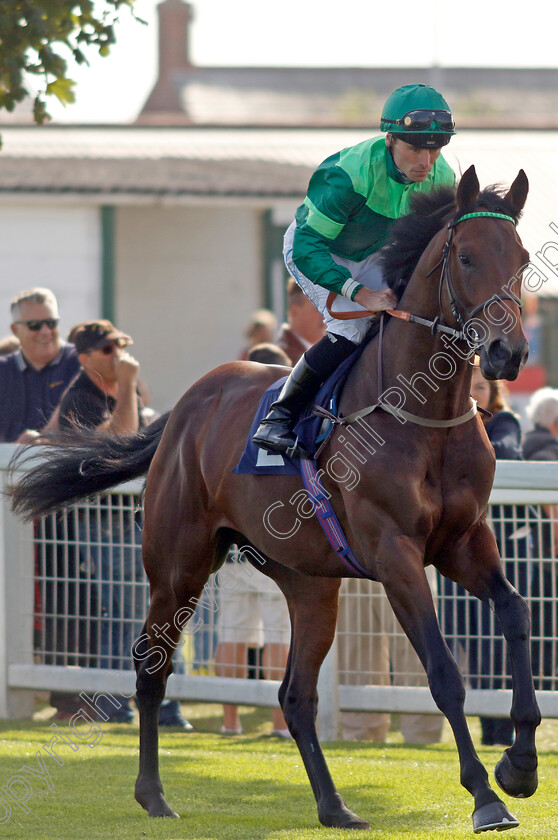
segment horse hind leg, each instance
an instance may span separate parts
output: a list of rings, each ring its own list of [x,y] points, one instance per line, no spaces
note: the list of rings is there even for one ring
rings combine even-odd
[[[135,787],[135,800],[153,817],[179,817],[165,799],[159,772],[158,747],[158,728],[159,710],[164,697],[168,677],[172,672],[172,657],[181,635],[182,627],[194,612],[205,582],[200,583],[199,578],[195,588],[183,589],[179,598],[174,587],[156,587],[152,588],[152,597],[148,618],[141,634],[133,648],[134,661],[137,675],[136,690],[140,721],[140,750],[139,771]]]
[[[312,578],[284,569],[271,575],[280,586],[288,601],[292,627],[292,637],[286,673],[279,692],[279,700],[287,724],[301,754],[317,804],[319,820],[324,826],[348,829],[369,829],[371,825],[349,809],[334,784],[319,742],[316,729],[317,697],[317,683],[320,667],[332,643],[335,633],[340,579]]]

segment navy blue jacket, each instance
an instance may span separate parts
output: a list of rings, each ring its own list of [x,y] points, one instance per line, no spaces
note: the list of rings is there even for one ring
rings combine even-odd
[[[514,460],[522,460],[521,439],[521,428],[517,417],[510,411],[502,410],[493,415],[485,424],[486,431],[494,449],[495,453],[497,459]]]
[[[59,402],[64,391],[77,375],[80,367],[75,348],[72,344],[64,344],[56,358],[40,370],[27,363],[20,350],[16,352],[0,358],[0,442],[14,442],[27,429],[39,431],[45,426]]]

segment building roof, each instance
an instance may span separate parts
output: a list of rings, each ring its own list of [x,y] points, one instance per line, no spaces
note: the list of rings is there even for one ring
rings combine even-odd
[[[185,196],[266,198],[270,200],[301,195],[311,173],[310,164],[294,149],[282,148],[281,137],[268,137],[269,146],[259,133],[234,131],[121,127],[113,128],[34,126],[14,128],[5,126],[2,130],[3,147],[0,157],[0,193],[16,195],[48,193],[137,198],[172,197]]]
[[[62,157],[34,158],[4,157],[0,169],[0,194],[13,196],[46,194],[103,197],[103,201],[139,197],[147,200],[164,197],[170,199],[182,196],[207,197],[266,198],[269,202],[282,197],[299,197],[310,174],[309,168],[278,163],[245,160],[190,160],[183,157],[150,159],[132,158],[109,158],[67,159]]]
[[[138,119],[139,124],[207,124],[236,125],[332,127],[367,127],[378,120],[384,101],[393,90],[411,81],[429,84],[442,91],[450,105],[458,126],[464,128],[558,128],[558,70],[551,68],[534,69],[433,67],[387,68],[237,67],[189,67],[173,74],[166,84],[173,88],[176,106],[173,110],[168,107],[168,98],[149,97]]]
[[[194,4],[177,0],[164,0],[157,5],[159,37],[159,71],[157,80],[138,118],[138,123],[156,125],[224,125],[365,127],[378,123],[383,102],[394,89],[410,82],[425,82],[443,92],[460,128],[558,128],[558,68],[443,67],[438,65],[418,67],[198,67],[192,62],[190,44],[195,38]]]

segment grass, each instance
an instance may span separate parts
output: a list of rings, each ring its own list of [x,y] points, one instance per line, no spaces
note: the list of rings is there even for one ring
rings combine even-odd
[[[78,751],[57,744],[60,765],[42,749],[52,735],[49,707],[40,708],[32,721],[0,721],[0,787],[7,786],[23,765],[39,768],[35,754],[40,750],[51,778],[51,791],[44,777],[26,775],[33,787],[25,812],[12,803],[12,817],[0,826],[0,839],[67,840],[129,840],[185,840],[331,840],[348,837],[347,832],[319,827],[312,791],[295,744],[268,737],[271,729],[269,710],[242,708],[244,735],[232,739],[219,735],[221,706],[206,705],[182,706],[187,717],[194,723],[195,732],[168,731],[161,736],[161,772],[168,800],[181,816],[181,820],[150,820],[132,798],[137,766],[137,726],[100,724],[102,737],[92,748],[82,743]],[[363,836],[381,840],[457,840],[472,837],[472,799],[460,785],[456,751],[447,723],[442,744],[408,748],[394,728],[386,745],[336,742],[325,745],[326,756],[336,784],[351,808],[371,822],[372,830]],[[540,788],[531,800],[514,800],[501,796],[522,824],[509,837],[552,840],[558,836],[558,722],[544,721],[539,731]],[[490,774],[502,751],[495,748],[479,748],[479,754]],[[480,743],[478,721],[470,719],[474,740]],[[12,790],[23,792],[23,787],[12,782]],[[0,799],[7,798],[6,791],[0,791]],[[69,732],[63,722],[59,730]]]

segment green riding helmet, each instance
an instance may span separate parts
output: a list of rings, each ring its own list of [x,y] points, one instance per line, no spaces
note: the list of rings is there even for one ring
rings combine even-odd
[[[448,144],[455,131],[455,124],[449,106],[443,96],[433,88],[424,84],[417,83],[405,85],[397,89],[389,96],[384,105],[381,118],[381,129],[412,145],[428,148],[439,148]]]

